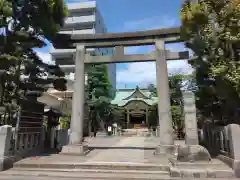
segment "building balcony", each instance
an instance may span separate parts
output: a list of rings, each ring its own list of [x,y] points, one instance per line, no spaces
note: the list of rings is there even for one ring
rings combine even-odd
[[[74,54],[76,50],[77,49],[57,49],[53,48],[51,49],[50,50],[50,54],[52,55],[52,59],[55,60],[59,59],[60,57],[60,59],[65,58],[70,59],[68,58],[72,59]]]
[[[62,34],[72,34],[70,35],[77,34],[95,34],[95,32],[96,32],[94,28],[93,29],[89,29],[77,30],[72,29],[74,30],[63,30],[58,33]]]
[[[96,1],[89,1],[89,2],[73,3],[69,3],[67,4],[68,10],[70,13],[73,12],[84,12],[84,11],[96,9]]]
[[[83,29],[92,29],[94,24],[95,24],[96,18],[96,16],[94,15],[86,15],[88,16],[72,17],[68,17],[65,19],[65,23],[63,28],[60,30],[66,30],[64,29],[68,30],[68,28],[73,28],[77,30],[79,30],[80,27],[81,31]]]

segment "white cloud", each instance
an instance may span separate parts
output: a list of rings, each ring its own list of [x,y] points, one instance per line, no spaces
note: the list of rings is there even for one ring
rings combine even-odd
[[[126,69],[121,70],[117,72],[117,82],[121,84],[134,84],[139,85],[145,87],[149,84],[151,83],[155,84],[156,82],[156,75],[155,62],[143,62],[139,63],[128,63]],[[186,60],[174,60],[172,61],[168,61],[168,73],[170,74],[179,73],[188,74],[192,72],[192,68],[191,67],[187,62]],[[168,44],[166,45],[166,49],[175,52],[188,50],[184,45],[183,43],[177,43],[173,44]],[[131,54],[132,53],[139,53],[136,51],[139,51],[141,47],[135,48],[129,49]],[[148,47],[148,50],[154,50],[154,47]]]
[[[143,83],[152,83],[155,79],[156,72],[155,71],[155,63],[151,62],[144,62],[140,63],[129,63],[127,68],[119,71],[117,73],[117,82],[125,84],[130,83],[138,84]]]
[[[137,84],[142,86],[146,86],[151,83],[155,84],[156,82],[156,69],[155,62],[142,62],[140,63],[129,63],[127,68],[119,71],[117,73],[117,82],[121,84]],[[192,70],[190,66],[187,62],[187,61],[182,60],[179,60],[175,61],[168,61],[168,70],[169,74],[180,73],[187,74],[191,73]]]

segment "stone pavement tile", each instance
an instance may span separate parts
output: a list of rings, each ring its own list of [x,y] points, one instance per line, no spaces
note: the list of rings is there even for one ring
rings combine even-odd
[[[119,148],[121,149],[109,149],[103,150],[95,156],[94,157],[89,159],[87,162],[130,162],[146,162],[146,160],[144,156],[144,150],[136,149],[123,149]],[[144,142],[145,138],[137,137],[126,137],[122,139],[122,140],[115,144],[115,146],[120,147],[126,147],[124,146],[131,147],[135,147],[140,145],[144,145]]]
[[[150,137],[146,137],[144,143],[145,141],[144,145],[145,143],[145,147],[156,147],[158,146],[160,142],[160,138],[159,137],[151,136]],[[185,144],[185,141],[183,140],[175,140],[174,144],[177,145],[181,145]]]
[[[124,139],[124,137],[110,136],[105,136],[101,137],[97,137],[93,138],[95,137],[86,138],[84,143],[90,147],[110,147],[114,145],[120,141],[120,140]]]
[[[150,144],[146,144],[148,138],[144,137],[140,137],[134,136],[132,137],[126,137],[121,140],[117,143],[116,142],[115,146],[120,147],[130,147],[130,149],[118,148],[120,149],[108,149],[99,151],[100,150],[93,150],[94,152],[98,151],[99,152],[95,155],[88,159],[87,162],[119,162],[146,163],[161,164],[168,165],[169,163],[167,157],[163,156],[154,156],[154,150],[147,150],[135,148],[133,147],[146,147]]]
[[[146,160],[148,163],[157,164],[167,165],[171,165],[169,159],[168,160],[167,156],[161,155],[154,155],[154,151],[156,150],[145,150],[145,156]]]
[[[131,162],[142,163],[146,162],[146,160],[144,156],[144,150],[140,150],[132,149],[131,150],[127,149],[113,149],[109,150],[104,150],[92,158],[86,161],[89,162]]]
[[[102,162],[129,162],[154,163],[167,164],[168,160],[164,157],[157,157],[153,155],[154,150],[146,150],[134,148],[135,147],[145,147],[149,146],[149,141],[147,137],[138,137],[104,137],[90,138],[87,140],[90,145],[98,145],[100,148],[100,145],[110,147],[116,146],[119,147],[123,147],[118,149],[95,149],[91,151],[88,155],[84,156],[70,156],[58,154],[54,154],[47,156],[41,156],[29,157],[22,160],[16,163],[45,163],[49,162],[53,163],[64,162],[95,162],[93,161]],[[157,138],[154,138],[150,143],[154,144]],[[134,147],[131,149],[124,149],[124,147],[130,147]]]
[[[123,139],[115,145],[118,145],[116,146],[125,147],[123,146],[131,147],[135,147],[144,146],[145,144],[146,137],[142,137],[134,136],[132,137],[128,137]]]
[[[104,150],[98,149],[93,149],[88,155],[84,156],[70,156],[58,154],[54,154],[42,156],[40,155],[26,158],[16,163],[32,163],[36,164],[45,163],[52,162],[50,163],[67,162],[73,162],[73,163],[77,162],[94,161],[94,160],[99,161],[117,161],[132,162],[130,161],[137,162],[144,162],[146,161],[145,154],[144,150],[134,149],[108,149]],[[90,145],[96,145],[96,144],[109,147],[116,146],[133,146],[133,147],[137,146],[144,145],[145,138],[143,137],[96,137],[98,138],[94,138],[88,139]]]
[[[91,146],[100,147],[110,147],[117,146],[124,147],[122,146],[133,147],[141,147],[156,148],[159,143],[160,142],[159,137],[151,136],[150,137],[136,136],[127,137],[121,136],[104,136],[102,137],[98,137],[92,138],[94,137],[89,137],[85,139],[85,144],[91,147]],[[184,144],[184,141],[177,141],[179,140],[175,141],[175,144]]]
[[[51,162],[51,163],[66,162],[71,162],[75,163],[84,162],[95,162],[93,161],[102,162],[131,162],[152,163],[165,164],[169,164],[168,159],[164,156],[162,157],[153,155],[154,150],[146,150],[134,148],[135,147],[152,147],[156,146],[159,139],[158,137],[143,137],[139,136],[125,137],[109,137],[107,136],[105,137],[87,138],[85,143],[90,146],[103,147],[123,147],[118,149],[95,149],[85,156],[70,156],[58,154],[54,154],[47,156],[35,156],[26,158],[16,163],[32,163],[37,164]],[[129,147],[133,147],[130,149],[124,149],[124,147]]]

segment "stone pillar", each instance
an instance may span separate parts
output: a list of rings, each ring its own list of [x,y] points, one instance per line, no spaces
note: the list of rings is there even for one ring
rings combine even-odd
[[[76,49],[75,60],[75,75],[74,90],[72,104],[72,116],[70,126],[70,136],[69,145],[63,147],[62,152],[62,153],[71,154],[84,154],[87,149],[87,148],[82,145],[83,139],[83,128],[84,114],[84,110],[85,96],[84,98],[85,92],[85,86],[84,88],[85,82],[84,64],[85,58],[85,47],[82,45],[77,45]]]
[[[44,149],[44,145],[46,133],[45,132],[45,128],[43,125],[41,129],[40,140],[40,149]],[[26,138],[26,145],[28,145],[28,135]]]
[[[2,126],[0,126],[0,171],[4,170],[6,168],[11,167],[12,163],[13,163],[9,157],[9,153],[11,145],[12,130],[12,126],[6,125]]]
[[[193,92],[184,92],[183,95],[184,104],[185,122],[185,143],[188,145],[197,145],[199,144],[198,135],[197,122],[196,113],[195,100],[195,96]]]
[[[156,154],[171,154],[174,150],[174,140],[173,135],[172,118],[171,113],[169,84],[168,81],[168,77],[167,62],[165,52],[165,46],[164,41],[160,40],[157,40],[155,44],[156,44],[156,79],[158,98],[158,113],[159,117],[160,135],[160,144],[156,150]]]
[[[145,113],[146,119],[146,124],[148,125],[149,124],[148,120],[149,112],[148,114],[148,109],[146,109],[146,115]]]
[[[237,124],[228,124],[226,130],[227,128],[227,132],[229,140],[230,151],[230,155],[233,160],[232,165],[233,170],[234,170],[236,177],[240,178],[240,140],[239,142],[240,134],[240,126]]]
[[[195,101],[195,97],[193,92],[184,92],[183,95],[184,104],[185,122],[185,144],[179,144],[176,153],[176,157],[178,161],[183,162],[194,162],[199,161],[204,162],[208,162],[212,159],[207,149],[199,144],[198,134],[197,123],[196,112]],[[206,137],[209,138],[209,137],[210,136]]]
[[[130,118],[130,114],[128,108],[127,110],[127,128],[129,128]]]
[[[51,144],[50,145],[51,149],[56,148],[54,147],[55,143],[56,131],[55,127],[52,127],[51,130]]]

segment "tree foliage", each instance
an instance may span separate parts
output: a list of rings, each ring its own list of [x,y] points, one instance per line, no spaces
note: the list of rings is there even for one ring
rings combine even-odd
[[[64,129],[68,129],[70,124],[71,116],[71,114],[70,113],[66,113],[65,112],[66,116],[62,117],[59,118],[59,123],[61,128]]]
[[[182,131],[184,127],[183,108],[182,103],[183,105],[182,96],[182,91],[184,87],[184,81],[189,78],[188,77],[187,75],[178,74],[174,74],[169,76],[169,83],[170,93],[171,109],[173,125],[174,130],[177,132],[182,132]],[[149,117],[150,122],[150,126],[154,126],[158,125],[158,106],[156,103],[153,107],[153,109],[150,114]],[[148,88],[151,93],[155,96],[157,95],[157,91],[155,86],[152,83]]]
[[[18,107],[18,100],[21,98],[29,98],[29,96],[40,96],[42,92],[47,90],[49,86],[53,86],[59,90],[66,90],[64,74],[58,66],[44,63],[42,59],[39,58],[33,48],[41,48],[46,46],[44,39],[51,41],[62,25],[63,25],[64,19],[67,14],[67,10],[63,0],[50,0],[46,1],[36,0],[35,1],[25,0],[12,1],[8,0],[0,0],[0,27],[1,31],[0,38],[0,59],[1,81],[1,106],[4,106],[11,112]]]
[[[199,3],[193,3],[187,2],[183,4],[181,12],[182,27],[181,28],[181,36],[187,47],[191,49],[194,53],[196,58],[191,61],[190,62],[195,71],[197,91],[196,90],[197,102],[197,107],[205,117],[210,117],[219,120],[223,120],[226,116],[229,122],[234,121],[240,116],[236,113],[240,105],[240,59],[239,55],[240,43],[240,0],[200,0]]]
[[[90,117],[91,122],[90,123],[92,127],[93,128],[97,128],[101,124],[101,120],[107,123],[110,121],[110,116],[112,112],[111,105],[110,100],[111,102],[112,96],[112,86],[109,80],[108,75],[107,66],[104,64],[99,65],[95,64],[91,64],[93,65],[87,67],[88,79],[86,88],[87,94],[87,101],[90,107]]]

